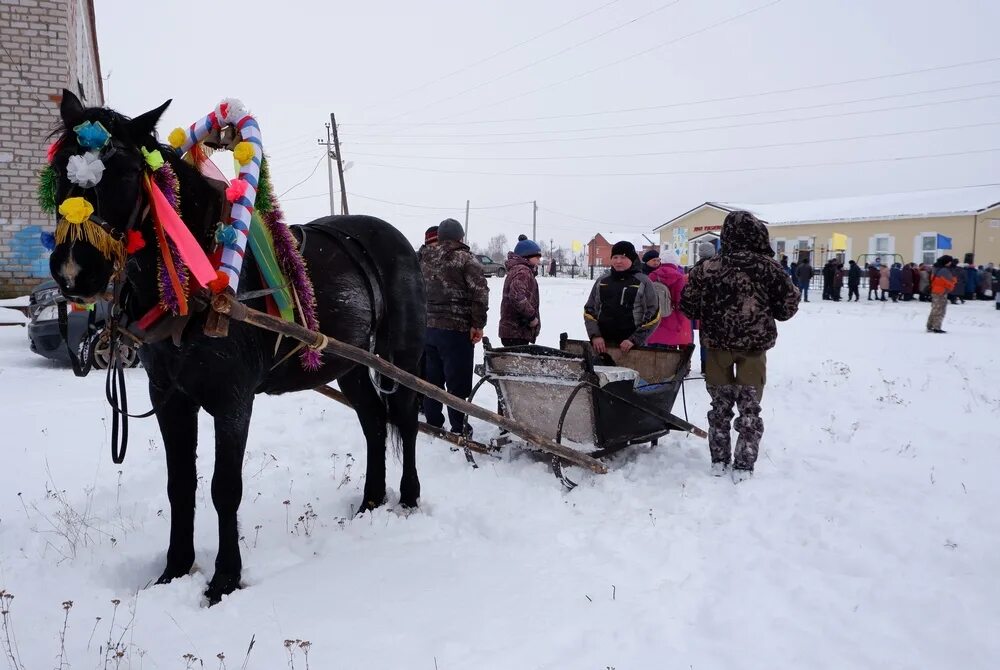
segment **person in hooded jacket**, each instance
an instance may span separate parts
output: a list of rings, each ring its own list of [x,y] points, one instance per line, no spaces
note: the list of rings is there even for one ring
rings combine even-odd
[[[439,223],[437,244],[429,246],[419,258],[426,294],[427,331],[424,358],[424,374],[427,381],[461,398],[467,398],[471,392],[475,345],[481,341],[487,320],[489,292],[482,265],[463,242],[464,232],[461,224],[452,218]],[[426,396],[422,402],[428,424],[441,428],[445,422],[441,403]],[[452,433],[470,432],[465,430],[465,414],[448,407]]]
[[[849,292],[848,301],[850,303],[852,295],[856,303],[860,300],[859,289],[862,275],[860,266],[853,260],[849,260],[848,279],[848,288]]]
[[[665,289],[669,296],[670,312],[666,315],[662,309],[660,323],[647,340],[647,345],[664,345],[681,346],[693,343],[693,329],[691,320],[679,308],[682,291],[687,282],[687,278],[680,266],[679,260],[673,251],[666,251],[660,259],[661,265],[649,275],[658,290]]]
[[[503,288],[499,326],[499,336],[504,347],[531,344],[535,342],[540,330],[539,291],[536,274],[541,258],[541,247],[532,240],[526,239],[518,242],[513,251],[509,252],[505,267],[507,271]]]
[[[902,285],[902,270],[899,263],[893,263],[893,264],[889,271],[889,293],[891,301],[896,303],[901,293]]]
[[[708,416],[710,449],[713,473],[722,476],[733,458],[732,481],[738,482],[752,475],[764,429],[760,404],[766,377],[766,351],[774,346],[777,337],[776,320],[786,321],[798,311],[799,291],[775,259],[765,224],[747,211],[733,211],[727,215],[722,227],[720,254],[692,268],[682,295],[679,309],[692,318],[700,320],[703,344],[708,349],[705,375],[707,388],[712,400]],[[734,425],[739,435],[733,455],[730,431],[734,405],[740,411]]]
[[[804,302],[808,302],[809,287],[814,273],[814,269],[809,262],[807,257],[804,257],[798,264],[796,268],[796,275],[793,279],[797,279],[797,285],[799,289],[801,298]]]
[[[638,255],[633,244],[627,241],[619,241],[612,246],[611,269],[597,278],[584,308],[584,317],[586,330],[594,350],[598,354],[605,353],[608,347],[617,346],[626,353],[635,346],[644,344],[660,321],[659,307],[655,289],[647,276],[642,273]]]

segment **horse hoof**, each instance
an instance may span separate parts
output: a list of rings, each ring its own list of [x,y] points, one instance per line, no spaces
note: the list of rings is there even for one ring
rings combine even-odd
[[[223,597],[232,593],[240,588],[240,575],[217,573],[210,582],[204,594],[208,601],[210,607],[219,603]]]
[[[400,497],[400,506],[406,509],[418,509],[418,495],[413,497]]]
[[[356,516],[360,516],[367,512],[373,511],[375,509],[382,506],[385,502],[385,497],[378,498],[365,496],[362,501],[361,505],[356,512]]]
[[[191,565],[187,569],[175,568],[168,566],[154,584],[160,585],[169,583],[176,579],[186,576],[191,572]]]

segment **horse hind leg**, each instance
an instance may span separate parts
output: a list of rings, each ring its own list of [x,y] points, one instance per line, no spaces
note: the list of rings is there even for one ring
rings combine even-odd
[[[163,584],[188,574],[192,568],[195,559],[194,538],[195,499],[197,484],[196,455],[197,449],[197,418],[199,407],[189,398],[179,393],[168,396],[151,387],[151,400],[158,408],[156,415],[164,445],[167,465],[167,493],[170,506],[170,534],[166,566],[156,583]]]
[[[218,603],[224,595],[228,595],[240,587],[242,564],[239,543],[238,512],[243,492],[242,467],[254,400],[250,398],[215,414],[216,451],[215,468],[211,486],[212,498],[218,517],[219,545],[214,574],[205,593],[211,605]]]
[[[416,391],[400,386],[397,391],[387,397],[389,421],[393,428],[402,452],[402,464],[403,470],[400,485],[400,505],[407,508],[417,508],[420,495],[420,484],[416,464],[416,441],[418,430],[417,404],[418,399]]]
[[[387,434],[387,411],[383,399],[376,391],[370,380],[367,367],[356,366],[338,380],[341,389],[349,400],[357,415],[366,439],[367,447],[367,468],[362,502],[358,514],[377,508],[384,504],[386,496],[386,477],[385,450]]]

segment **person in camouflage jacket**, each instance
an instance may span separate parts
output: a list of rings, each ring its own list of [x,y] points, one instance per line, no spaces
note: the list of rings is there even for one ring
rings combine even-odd
[[[509,252],[505,267],[507,271],[504,283],[499,326],[499,336],[504,347],[531,344],[535,342],[540,332],[539,291],[536,275],[541,258],[541,250],[538,244],[531,240],[519,240],[513,252]]]
[[[799,292],[788,275],[774,258],[765,224],[745,210],[728,213],[722,228],[720,254],[693,267],[682,295],[680,308],[684,313],[701,322],[702,345],[707,349],[705,372],[706,384],[713,403],[708,414],[710,447],[713,473],[720,476],[728,469],[731,456],[730,424],[735,404],[740,414],[734,424],[738,434],[732,473],[734,482],[743,480],[753,472],[763,431],[760,404],[766,377],[766,351],[775,345],[777,334],[775,322],[789,320],[798,310]]]
[[[482,339],[487,319],[489,292],[482,266],[463,241],[464,231],[460,223],[452,219],[447,219],[438,226],[436,245],[424,247],[420,257],[420,261],[426,296],[427,329],[424,362],[424,379],[456,396],[468,399],[472,386],[474,348]],[[423,403],[427,423],[442,428],[444,421],[441,403],[425,396]],[[452,432],[461,433],[465,424],[465,414],[449,408],[448,412]]]

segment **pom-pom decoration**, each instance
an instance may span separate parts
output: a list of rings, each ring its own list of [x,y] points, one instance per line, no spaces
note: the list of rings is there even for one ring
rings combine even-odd
[[[226,196],[228,201],[232,203],[236,202],[245,195],[248,185],[246,181],[236,178],[226,190]]]
[[[91,188],[97,185],[101,180],[105,167],[97,152],[90,151],[82,155],[70,156],[67,165],[67,178],[74,184],[83,188]]]
[[[141,147],[141,152],[147,165],[152,171],[156,171],[162,167],[165,162],[160,151],[158,150],[148,151],[145,147]]]
[[[227,274],[223,270],[218,270],[216,278],[209,282],[208,287],[213,294],[219,294],[229,287],[229,279]]]
[[[53,161],[61,145],[61,140],[56,140],[50,144],[47,150],[47,162],[51,164]]]
[[[176,149],[180,149],[184,144],[187,138],[187,134],[182,128],[178,127],[170,132],[167,139],[170,146]]]
[[[128,233],[125,249],[128,254],[134,254],[146,246],[146,243],[141,233],[137,231],[133,230]]]
[[[79,145],[85,149],[100,150],[110,141],[111,136],[107,129],[99,122],[93,122],[87,121],[74,127],[74,131],[77,135]]]
[[[238,238],[238,234],[235,228],[230,225],[220,225],[216,233],[216,240],[221,244],[234,244]]]
[[[55,170],[51,165],[47,165],[39,174],[37,189],[37,200],[40,207],[46,214],[54,215],[57,208],[56,202],[57,176]]]
[[[55,236],[53,233],[43,231],[40,235],[40,241],[42,245],[45,249],[49,251],[53,251],[56,245],[56,241]]]
[[[234,158],[242,165],[246,165],[253,160],[255,152],[253,144],[246,141],[242,141],[235,146],[234,153]]]
[[[85,198],[79,197],[74,197],[64,200],[59,206],[58,211],[70,224],[81,224],[88,220],[94,211],[93,206]]]
[[[234,125],[249,113],[245,105],[239,99],[231,98],[225,98],[214,110],[217,118],[221,125],[230,124]]]

